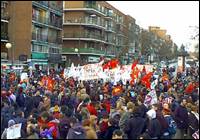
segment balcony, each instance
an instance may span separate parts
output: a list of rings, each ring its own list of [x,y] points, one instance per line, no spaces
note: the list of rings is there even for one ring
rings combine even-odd
[[[9,40],[8,35],[9,34],[5,32],[1,32],[1,41],[6,41],[7,42]]]
[[[5,22],[8,22],[10,18],[8,12],[1,12],[1,20],[5,20]]]
[[[40,16],[32,15],[32,20],[36,22],[37,24],[41,24],[45,26],[52,27],[50,28],[55,28],[61,30],[62,30],[62,19],[58,19],[50,21],[50,19],[49,18]]]
[[[107,26],[105,30],[105,31],[109,32],[116,33],[113,27],[109,26]]]
[[[106,16],[104,12],[100,11],[96,5],[88,5],[86,4],[84,8],[68,8],[62,9],[65,11],[63,12],[68,11],[84,11],[90,14],[97,14],[102,16]]]
[[[57,19],[50,21],[49,24],[50,25],[54,26],[58,28],[62,28],[62,19]]]
[[[56,37],[58,38],[48,38],[48,42],[51,43],[58,44],[62,44],[62,38],[60,37]]]
[[[62,0],[61,3],[58,3],[59,1],[49,1],[49,7],[53,9],[54,10],[61,12],[62,12],[62,8],[63,4],[62,6]],[[56,3],[54,2],[58,2]]]
[[[104,55],[105,53],[105,51],[103,50],[98,49],[94,48],[78,48],[79,52],[77,53],[82,54],[87,54],[100,55]],[[62,50],[62,54],[63,52],[64,54],[67,53],[74,54],[78,54],[76,53],[74,48],[64,48],[63,46]]]
[[[39,34],[33,33],[32,34],[32,40],[34,40],[40,42],[48,42],[48,35]]]
[[[92,41],[96,41],[100,42],[105,43],[104,36],[99,35],[91,33],[71,33],[73,34],[64,33],[63,41],[64,40],[81,40]]]
[[[79,25],[83,26],[81,25],[88,26],[101,29],[105,29],[104,23],[101,22],[95,19],[89,18],[90,17],[85,17],[85,19],[84,20],[72,19],[66,19],[63,25],[77,25],[81,26]]]
[[[43,9],[48,10],[49,5],[48,2],[49,1],[32,1],[32,3],[33,5]]]
[[[40,23],[47,24],[48,25],[49,18],[44,17],[35,15],[32,15],[32,20],[33,20]]]
[[[60,37],[54,37],[43,34],[40,34],[32,33],[32,40],[34,40],[38,42],[41,42],[48,43],[46,42],[51,43],[58,44],[62,44],[62,38]]]

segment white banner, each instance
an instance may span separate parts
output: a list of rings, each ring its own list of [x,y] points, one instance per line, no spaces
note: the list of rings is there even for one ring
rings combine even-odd
[[[68,71],[66,68],[64,71],[64,77],[66,78],[70,77],[77,78],[80,80],[88,80],[99,79],[110,80],[110,81],[115,83],[121,80],[122,80],[125,85],[126,81],[131,79],[130,75],[132,71],[131,66],[133,65],[123,65],[122,67],[118,66],[117,68],[109,70],[107,69],[103,71],[102,65],[103,61],[102,62],[94,64],[89,64],[82,66],[74,67],[74,66],[73,62],[71,66]],[[146,71],[147,73],[153,70],[153,66],[151,65],[145,65]],[[142,70],[144,65],[137,65],[138,68],[141,72]]]

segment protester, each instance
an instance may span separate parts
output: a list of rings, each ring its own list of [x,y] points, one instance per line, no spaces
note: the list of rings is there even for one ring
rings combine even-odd
[[[112,139],[123,139],[123,132],[120,130],[118,129],[114,131],[112,137]]]
[[[189,119],[188,121],[188,112],[186,108],[186,106],[187,102],[185,98],[182,98],[180,101],[180,105],[176,110],[174,116],[175,116],[175,120],[177,124],[177,131],[175,137],[177,139],[185,139],[187,135],[188,123]]]
[[[131,115],[130,118],[125,124],[125,126],[124,130],[125,134],[127,134],[128,139],[137,139],[139,135],[140,136],[141,135],[145,127],[145,123],[146,123],[144,118],[142,118],[139,111],[140,111],[139,108],[140,107],[135,107],[135,109],[133,111],[132,117]]]

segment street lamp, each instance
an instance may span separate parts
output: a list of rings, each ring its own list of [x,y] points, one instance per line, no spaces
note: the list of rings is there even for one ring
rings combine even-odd
[[[78,48],[75,48],[75,52],[77,53],[79,51]]]
[[[12,48],[12,61],[12,65],[13,67],[14,56],[14,52],[13,51],[12,44],[10,43],[6,43],[6,48],[9,49]]]
[[[80,60],[80,56],[79,52],[78,54],[79,50],[80,49],[76,48],[74,50],[77,54],[77,55],[79,58]]]

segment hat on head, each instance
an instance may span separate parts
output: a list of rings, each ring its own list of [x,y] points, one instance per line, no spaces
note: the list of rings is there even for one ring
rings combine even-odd
[[[8,121],[8,127],[10,127],[14,125],[15,125],[15,121],[11,119],[11,120]]]
[[[55,105],[53,113],[54,112],[60,112],[59,106],[57,105]]]
[[[152,119],[156,118],[156,114],[155,110],[152,109],[148,111],[147,114],[151,119]]]

